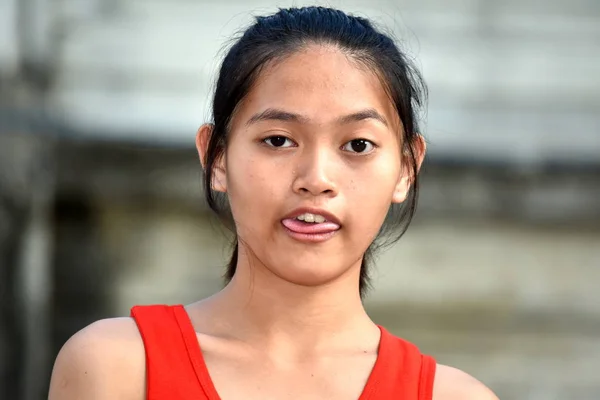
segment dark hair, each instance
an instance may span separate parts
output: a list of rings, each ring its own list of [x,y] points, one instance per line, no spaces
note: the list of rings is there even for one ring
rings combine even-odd
[[[377,30],[369,20],[347,14],[341,11],[322,7],[284,8],[269,16],[256,18],[255,22],[237,39],[224,58],[219,73],[213,100],[213,129],[205,158],[204,183],[205,198],[210,208],[231,223],[231,217],[226,195],[213,191],[211,185],[214,164],[224,153],[227,142],[229,126],[235,110],[250,90],[262,69],[312,44],[323,44],[334,45],[357,61],[371,69],[379,76],[398,113],[403,129],[402,151],[404,165],[411,168],[412,184],[405,203],[392,205],[377,237],[367,250],[362,261],[359,286],[360,296],[364,295],[369,285],[368,266],[376,249],[393,243],[399,239],[406,230],[415,212],[418,191],[417,164],[414,145],[418,134],[417,110],[425,103],[426,87],[420,75],[390,37]],[[225,276],[228,282],[236,272],[239,238],[235,238],[234,248]]]

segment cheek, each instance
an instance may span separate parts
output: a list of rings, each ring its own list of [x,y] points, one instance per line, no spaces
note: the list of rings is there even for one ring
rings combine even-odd
[[[349,187],[355,197],[360,198],[362,208],[373,207],[388,207],[391,203],[392,197],[400,176],[400,165],[396,158],[388,156],[378,159],[376,163],[371,164],[368,168],[358,169],[354,171]]]
[[[277,173],[274,169],[258,161],[256,157],[251,157],[247,152],[246,155],[242,155],[235,159],[235,164],[227,167],[227,178],[228,196],[232,211],[238,223],[251,222],[256,228],[259,224],[256,223],[257,220],[265,220],[270,219],[269,210],[275,210],[279,197],[277,189],[281,187],[283,178],[281,172]]]
[[[391,188],[383,185],[371,185],[366,189],[358,189],[353,196],[353,205],[351,209],[353,220],[355,220],[360,227],[358,231],[368,230],[369,231],[378,231],[386,215],[391,204]]]
[[[363,174],[356,174],[354,178],[350,180],[348,187],[348,192],[349,210],[352,214],[352,219],[357,232],[370,232],[372,236],[378,232],[392,203],[393,194],[399,177],[399,166],[393,159],[388,162],[378,163]]]

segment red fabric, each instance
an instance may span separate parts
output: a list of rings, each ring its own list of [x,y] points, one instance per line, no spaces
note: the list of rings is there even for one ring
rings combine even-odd
[[[146,355],[146,364],[147,400],[220,400],[212,382],[201,352],[197,337],[188,315],[183,306],[152,305],[132,307],[131,314],[136,322],[144,343]],[[431,400],[436,364],[433,358],[421,354],[416,346],[392,335],[381,326],[381,339],[378,358],[359,400]]]

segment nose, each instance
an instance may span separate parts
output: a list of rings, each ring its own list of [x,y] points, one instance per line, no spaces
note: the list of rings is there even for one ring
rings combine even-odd
[[[304,151],[300,156],[295,173],[293,185],[293,189],[295,193],[304,194],[309,194],[315,196],[320,196],[324,195],[332,197],[338,194],[338,187],[335,181],[335,156],[323,150]]]

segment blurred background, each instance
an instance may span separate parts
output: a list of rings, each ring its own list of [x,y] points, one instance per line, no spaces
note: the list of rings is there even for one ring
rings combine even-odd
[[[371,18],[389,29],[422,70],[431,92],[425,127],[430,152],[422,172],[422,190],[418,215],[404,239],[380,257],[367,307],[373,318],[445,363],[459,367],[484,381],[503,399],[600,399],[600,3],[596,0],[372,0],[363,2],[346,0],[326,3]],[[229,247],[223,230],[207,210],[201,194],[201,173],[194,147],[195,129],[209,118],[209,104],[215,70],[232,35],[251,21],[251,14],[266,14],[293,2],[253,0],[0,0],[0,399],[45,399],[53,359],[68,337],[97,318],[127,315],[131,305],[145,303],[189,303],[219,290]]]

